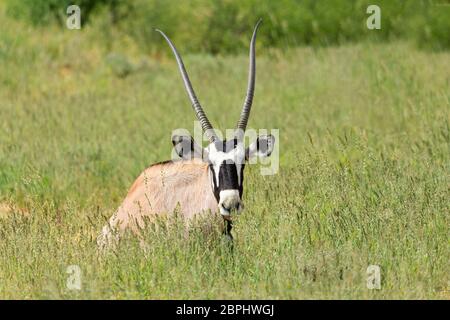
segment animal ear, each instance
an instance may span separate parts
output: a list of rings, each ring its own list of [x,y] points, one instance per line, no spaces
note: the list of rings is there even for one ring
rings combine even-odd
[[[248,160],[254,157],[266,157],[270,156],[273,151],[275,142],[275,137],[272,135],[262,135],[257,138],[255,142],[253,142],[247,149],[246,147],[245,156],[246,160]]]
[[[204,151],[204,149],[195,142],[191,136],[185,135],[172,135],[172,145],[173,143],[175,153],[181,158],[187,160],[191,160],[195,158],[198,158],[202,159]]]

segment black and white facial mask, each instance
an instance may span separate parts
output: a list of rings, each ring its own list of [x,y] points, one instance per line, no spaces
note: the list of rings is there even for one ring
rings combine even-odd
[[[275,138],[271,135],[266,136],[264,135],[257,138],[248,148],[244,148],[243,140],[235,139],[224,141],[217,140],[211,143],[204,149],[199,146],[190,136],[174,136],[172,140],[175,150],[180,157],[184,159],[189,159],[198,158],[208,163],[212,190],[217,201],[220,212],[223,216],[228,216],[233,212],[240,212],[243,208],[242,200],[243,192],[244,170],[246,161],[254,157],[265,157],[270,156],[274,148]]]

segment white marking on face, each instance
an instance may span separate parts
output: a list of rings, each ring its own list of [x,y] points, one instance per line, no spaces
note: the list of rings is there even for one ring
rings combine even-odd
[[[208,156],[209,160],[212,164],[214,171],[217,183],[219,182],[219,175],[220,167],[224,161],[231,161],[235,163],[237,171],[239,185],[241,185],[241,169],[242,165],[245,160],[245,151],[244,147],[242,143],[238,143],[236,147],[228,152],[224,152],[217,149],[214,143],[211,143],[208,147]]]
[[[242,209],[241,201],[238,190],[222,190],[219,194],[220,201],[219,202],[219,207],[220,213],[224,216],[228,216],[231,214],[230,210],[237,208],[237,212],[239,213]]]

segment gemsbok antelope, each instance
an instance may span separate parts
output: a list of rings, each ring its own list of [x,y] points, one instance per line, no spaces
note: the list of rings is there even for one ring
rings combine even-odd
[[[196,115],[209,142],[207,147],[203,148],[193,140],[192,136],[176,135],[172,136],[172,143],[175,151],[181,159],[177,160],[171,160],[154,164],[145,170],[132,185],[125,199],[119,208],[104,227],[98,238],[99,247],[105,247],[113,241],[117,241],[120,235],[125,229],[130,228],[136,232],[143,226],[143,216],[150,217],[163,213],[172,213],[176,208],[187,221],[198,214],[216,214],[220,213],[224,220],[225,234],[231,239],[231,214],[242,210],[243,206],[242,202],[244,173],[245,162],[254,157],[265,157],[270,155],[274,149],[275,138],[271,135],[260,135],[248,148],[244,148],[244,136],[251,109],[255,85],[255,40],[260,21],[256,24],[250,43],[248,87],[246,97],[233,139],[222,141],[214,130],[195,94],[181,57],[170,39],[161,30],[156,30],[164,37],[174,54],[189,98]]]

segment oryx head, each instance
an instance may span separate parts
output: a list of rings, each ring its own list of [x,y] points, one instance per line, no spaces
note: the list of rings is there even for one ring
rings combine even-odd
[[[218,202],[220,212],[226,219],[234,211],[238,212],[242,209],[243,177],[245,162],[254,157],[265,157],[270,155],[273,150],[275,140],[272,135],[260,136],[248,147],[244,148],[244,135],[251,109],[255,85],[255,43],[257,31],[261,21],[260,19],[254,29],[250,45],[250,59],[248,85],[246,97],[233,139],[227,140],[221,140],[215,132],[196,96],[183,63],[182,59],[172,42],[162,31],[158,30],[166,40],[174,53],[190,101],[202,128],[209,140],[209,144],[205,149],[196,143],[191,136],[176,135],[172,137],[172,142],[178,155],[184,159],[200,158],[209,164],[212,190]]]

